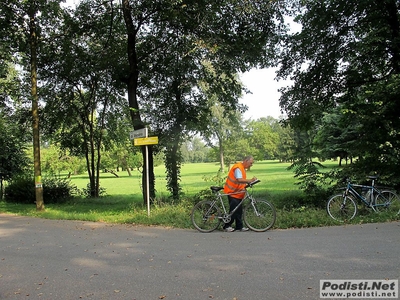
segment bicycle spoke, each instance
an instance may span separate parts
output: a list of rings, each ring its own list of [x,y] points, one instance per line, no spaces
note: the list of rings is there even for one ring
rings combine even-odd
[[[330,217],[335,220],[341,222],[349,221],[355,217],[357,211],[357,207],[355,201],[349,196],[345,197],[341,194],[340,194],[332,196],[328,201],[327,206],[327,211]]]
[[[274,225],[276,218],[276,212],[274,206],[265,200],[257,200],[251,203],[247,203],[244,209],[244,221],[247,226],[254,231],[261,232],[265,231],[269,229]]]
[[[400,213],[400,201],[398,196],[394,192],[387,190],[383,191],[381,191],[381,193],[376,196],[375,203],[375,207],[377,211],[387,211],[391,213],[398,214]]]
[[[220,214],[219,207],[209,201],[201,201],[195,205],[192,211],[191,216],[192,223],[196,229],[202,232],[210,232],[216,229],[221,221],[219,218]]]

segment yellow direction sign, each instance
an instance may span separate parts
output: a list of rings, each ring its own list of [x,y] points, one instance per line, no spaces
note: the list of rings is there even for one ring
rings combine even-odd
[[[134,146],[138,146],[151,145],[158,144],[158,136],[152,136],[154,137],[137,138],[134,139]]]

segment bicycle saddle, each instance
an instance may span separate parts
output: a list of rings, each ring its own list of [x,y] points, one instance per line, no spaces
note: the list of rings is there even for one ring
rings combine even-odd
[[[215,186],[211,186],[210,189],[214,192],[215,192],[219,191],[223,189],[223,187]]]

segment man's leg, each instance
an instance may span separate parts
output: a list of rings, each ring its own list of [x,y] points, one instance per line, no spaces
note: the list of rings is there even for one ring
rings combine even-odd
[[[243,227],[243,223],[242,219],[243,213],[243,206],[241,205],[236,211],[232,217],[235,219],[235,230],[241,230]],[[236,201],[236,205],[240,204],[241,200],[235,199]]]
[[[236,206],[236,201],[235,201],[236,199],[230,196],[228,196],[229,206],[229,213],[231,213],[231,212]],[[225,229],[229,227],[231,227],[231,226],[235,220],[233,215],[232,214],[230,222],[224,224],[223,228]]]
[[[242,218],[243,210],[241,205],[235,212],[232,216],[232,218],[230,224],[231,225],[235,220],[235,229],[237,230],[241,230],[243,227]],[[233,197],[227,196],[229,197],[230,211],[231,212],[234,208],[235,210],[236,206],[240,204],[241,200]]]

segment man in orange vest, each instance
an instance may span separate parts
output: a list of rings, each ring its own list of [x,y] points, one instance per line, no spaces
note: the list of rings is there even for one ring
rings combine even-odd
[[[242,162],[237,163],[233,165],[229,172],[224,188],[224,193],[228,195],[229,204],[230,208],[230,213],[240,202],[245,196],[245,189],[247,184],[256,180],[257,180],[256,176],[251,179],[246,179],[246,170],[250,169],[253,164],[254,160],[252,156],[246,156]],[[243,212],[242,206],[240,206],[237,211],[233,214],[230,222],[224,225],[224,230],[228,232],[237,231],[248,231],[248,228],[244,227],[243,226],[242,218]],[[231,228],[234,221],[235,223],[235,228]]]

